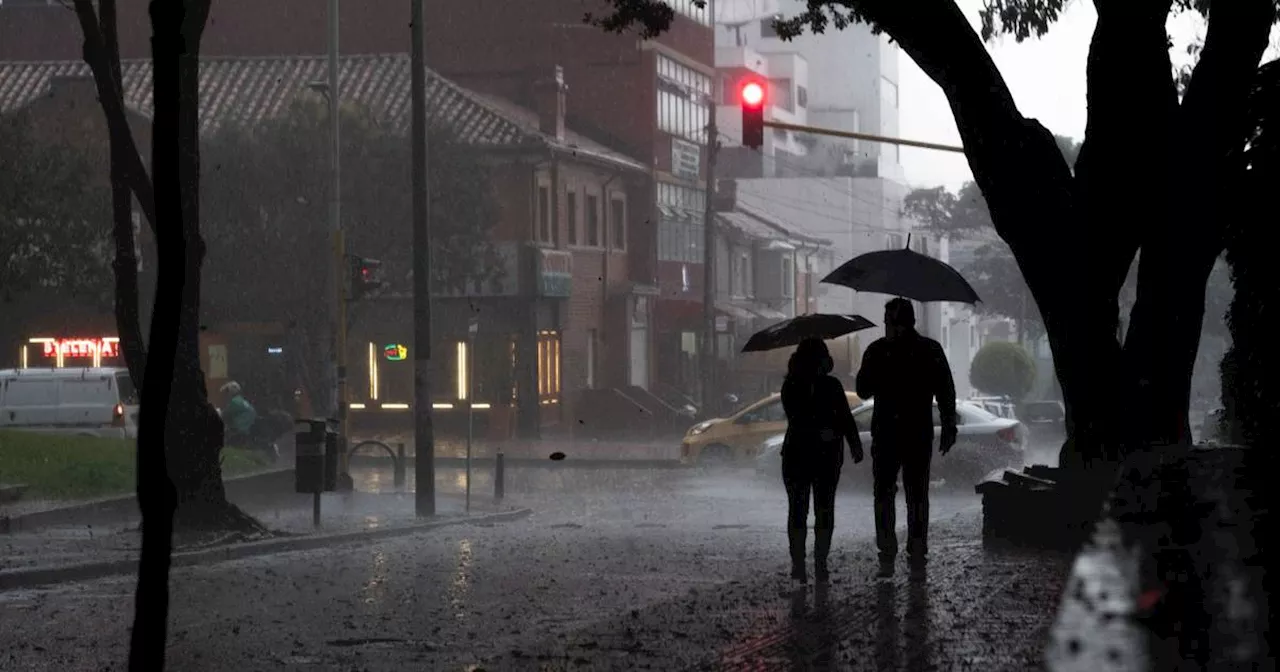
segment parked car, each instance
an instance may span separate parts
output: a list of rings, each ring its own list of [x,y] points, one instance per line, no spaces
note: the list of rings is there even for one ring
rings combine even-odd
[[[1054,400],[1043,400],[1026,402],[1021,407],[1020,418],[1029,430],[1031,439],[1038,444],[1049,444],[1060,443],[1066,439],[1065,418],[1065,408],[1062,402]]]
[[[120,368],[54,368],[50,369],[0,369],[0,429],[17,429],[101,437],[136,438],[139,397],[126,369]]]
[[[978,396],[974,397],[970,397],[967,401],[998,417],[1009,419],[1018,420],[1015,405],[1015,404],[1006,397],[986,396]]]
[[[1025,447],[1019,421],[998,417],[969,402],[958,402],[957,407],[957,444],[948,455],[933,461],[933,476],[965,487],[974,485],[993,470],[1003,467],[1022,467]],[[784,433],[778,433],[764,440],[755,463],[756,471],[762,475],[776,477],[781,473],[781,451]],[[874,411],[874,399],[863,404],[853,412],[863,446],[870,458],[871,439],[870,426]],[[940,432],[940,417],[935,403],[934,408],[935,439],[933,449],[937,449]],[[869,466],[863,478],[848,478],[841,481],[857,482],[871,479]],[[846,461],[846,473],[852,462]]]
[[[762,441],[771,436],[785,431],[787,424],[785,413],[782,407],[780,394],[776,393],[749,404],[724,418],[713,418],[693,425],[686,434],[681,444],[681,462],[688,464],[718,464],[748,461],[757,455]],[[846,392],[851,408],[857,408],[862,402],[854,393]]]

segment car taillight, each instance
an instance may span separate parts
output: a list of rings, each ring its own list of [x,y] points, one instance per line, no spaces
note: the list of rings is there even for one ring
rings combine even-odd
[[[1015,427],[1010,427],[999,430],[997,433],[997,437],[1006,442],[1013,443],[1017,441],[1017,433]]]
[[[113,410],[113,418],[112,425],[118,427],[122,427],[125,425],[124,418],[124,408],[122,404],[116,404]]]

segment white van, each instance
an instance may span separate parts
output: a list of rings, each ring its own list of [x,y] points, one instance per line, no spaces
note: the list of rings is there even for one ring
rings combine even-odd
[[[17,429],[114,438],[136,438],[139,398],[126,368],[26,368],[0,370],[0,429]]]

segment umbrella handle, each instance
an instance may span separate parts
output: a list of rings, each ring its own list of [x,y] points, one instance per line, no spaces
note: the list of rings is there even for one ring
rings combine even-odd
[[[905,249],[910,249],[910,245],[912,233],[908,233],[906,240],[906,244],[904,248]]]

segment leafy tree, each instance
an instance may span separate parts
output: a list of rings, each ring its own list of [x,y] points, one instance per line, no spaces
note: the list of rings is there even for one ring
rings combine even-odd
[[[976,388],[985,393],[1010,398],[1016,402],[1022,401],[1030,392],[1034,386],[1036,374],[1036,365],[1030,354],[1021,346],[1013,342],[993,341],[982,347],[975,356],[970,367],[970,382]]]
[[[329,124],[326,107],[317,99],[300,98],[282,115],[251,127],[236,125],[223,128],[205,142],[203,154],[208,170],[202,200],[210,253],[205,281],[210,289],[209,310],[227,318],[275,320],[290,322],[306,337],[310,352],[323,352],[326,346],[328,296],[317,289],[326,287],[331,252],[328,230],[328,145],[316,140],[327,137]],[[384,128],[368,108],[352,104],[342,108],[342,210],[349,253],[382,261],[391,292],[411,292],[411,246],[408,241],[412,207],[410,145],[401,134]],[[458,142],[450,131],[439,127],[429,131],[432,228],[433,287],[455,291],[496,279],[503,269],[489,235],[498,218],[489,169],[477,151]],[[361,304],[354,303],[351,310],[356,317]]]
[[[107,223],[103,215],[109,196],[100,179],[94,179],[91,157],[85,151],[65,144],[44,142],[36,137],[29,113],[21,111],[0,119],[0,175],[5,176],[0,182],[0,301],[12,300],[16,294],[39,288],[57,290],[67,296],[87,299],[95,303],[105,298],[102,279],[106,274],[108,259]]]
[[[804,11],[775,25],[783,37],[861,22],[889,35],[947,95],[975,181],[988,203],[995,230],[1009,246],[1042,313],[1067,407],[1068,441],[1060,464],[1071,469],[1104,465],[1138,447],[1186,443],[1190,436],[1188,414],[1191,375],[1199,344],[1206,282],[1223,248],[1224,227],[1238,204],[1259,196],[1242,190],[1248,101],[1278,8],[1277,0],[1240,0],[1210,5],[1206,0],[1140,0],[1095,3],[1098,16],[1087,64],[1089,119],[1074,170],[1066,163],[1052,134],[1038,121],[1024,117],[982,41],[1002,32],[1020,40],[1046,33],[1067,0],[987,0],[979,36],[953,0],[808,0]],[[1172,11],[1199,11],[1209,19],[1202,53],[1179,100],[1165,24]],[[670,8],[656,0],[611,0],[612,12],[585,18],[614,32],[637,26],[645,36],[663,32],[672,22]],[[1123,343],[1119,338],[1121,289],[1139,252],[1136,299]],[[1197,166],[1197,189],[1183,188],[1186,165]],[[1133,402],[1122,409],[1111,401],[1118,393]],[[1190,128],[1200,134],[1195,143],[1184,142]],[[1200,236],[1168,235],[1170,231],[1193,231]]]

